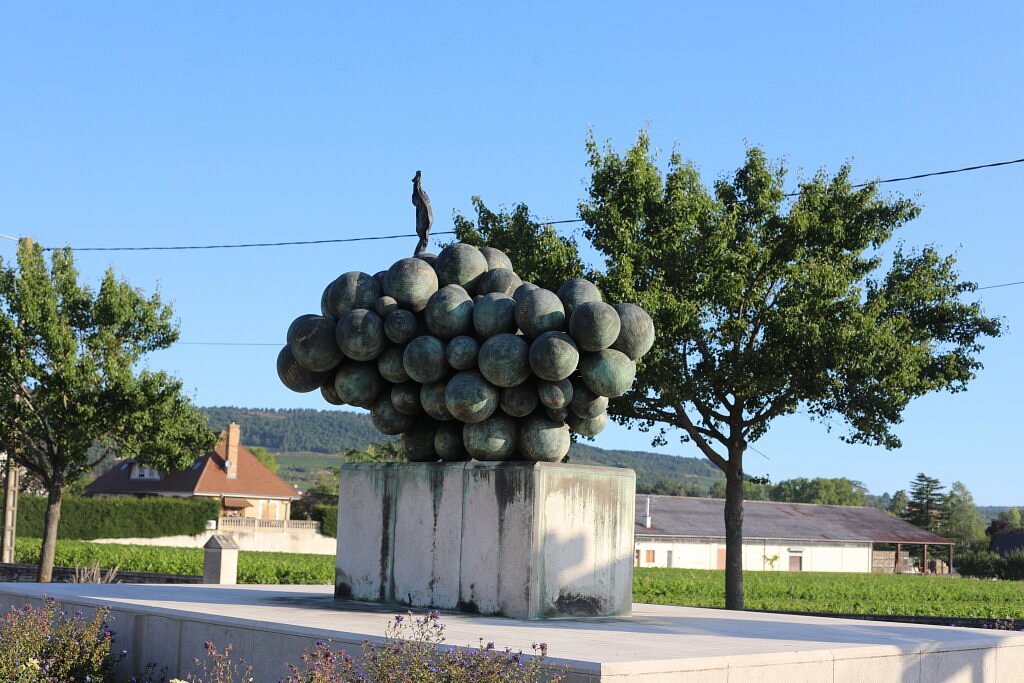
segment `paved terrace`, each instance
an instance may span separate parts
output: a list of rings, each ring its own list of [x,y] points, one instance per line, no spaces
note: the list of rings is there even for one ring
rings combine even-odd
[[[1024,634],[1012,632],[677,607],[636,604],[632,617],[584,620],[526,621],[450,613],[443,616],[449,644],[473,645],[482,637],[504,647],[529,651],[532,641],[547,641],[554,663],[570,667],[570,682],[629,681],[648,683],[671,681],[757,682],[856,681],[913,683],[1019,681],[1024,674]],[[284,676],[284,661],[298,662],[300,652],[318,638],[329,638],[352,651],[366,638],[381,637],[385,624],[398,609],[334,600],[330,586],[273,586],[29,584],[0,584],[0,606],[20,605],[45,593],[71,606],[112,606],[120,645],[131,652],[124,671],[140,671],[148,661],[166,665],[170,676],[185,676],[206,640],[233,645],[235,654],[252,662],[268,681]]]

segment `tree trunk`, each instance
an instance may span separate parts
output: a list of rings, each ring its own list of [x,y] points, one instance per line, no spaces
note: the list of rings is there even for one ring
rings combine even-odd
[[[52,579],[52,572],[54,564],[58,525],[61,513],[62,487],[58,486],[51,489],[48,494],[43,540],[40,556],[37,581],[41,583],[49,583]]]
[[[744,485],[742,465],[742,450],[731,450],[726,475],[726,494],[724,515],[726,535],[726,564],[725,571],[726,609],[744,610],[742,550],[742,538]]]

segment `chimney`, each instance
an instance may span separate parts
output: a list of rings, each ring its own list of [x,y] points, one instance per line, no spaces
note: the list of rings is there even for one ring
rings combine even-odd
[[[232,422],[228,425],[225,452],[225,469],[227,478],[232,479],[237,478],[238,457],[238,450],[240,438],[240,425]]]
[[[644,525],[645,529],[651,529],[652,527],[651,504],[651,500],[649,495],[646,499],[646,509]]]

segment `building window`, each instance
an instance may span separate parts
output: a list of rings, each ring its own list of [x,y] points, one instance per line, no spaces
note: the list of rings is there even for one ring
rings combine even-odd
[[[135,480],[142,479],[159,480],[161,476],[158,470],[145,466],[133,463],[129,478]]]
[[[648,563],[655,563],[655,550],[646,550],[645,555],[645,561]]]

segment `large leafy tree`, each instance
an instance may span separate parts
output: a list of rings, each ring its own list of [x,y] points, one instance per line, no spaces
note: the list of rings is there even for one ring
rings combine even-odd
[[[781,481],[771,486],[768,493],[771,500],[776,501],[830,505],[863,506],[866,502],[866,490],[862,483],[843,478],[797,478]]]
[[[458,214],[454,217],[455,231],[459,241],[476,246],[491,245],[508,252],[511,257],[516,273],[526,282],[530,282],[555,292],[566,281],[584,275],[584,265],[574,241],[560,236],[551,225],[541,225],[530,217],[528,207],[524,204],[517,204],[511,212],[502,211],[494,212],[487,208],[478,196],[471,199],[477,216],[475,221]]]
[[[97,292],[79,283],[70,248],[53,251],[48,268],[42,247],[24,239],[18,245],[16,269],[0,260],[0,445],[41,483],[47,491],[47,505],[38,579],[47,583],[51,578],[62,499],[67,487],[89,473],[100,461],[115,454],[135,457],[141,462],[160,469],[181,469],[211,447],[215,440],[201,414],[182,393],[180,381],[164,373],[140,369],[137,364],[147,353],[170,346],[179,335],[170,310],[156,294],[149,297],[107,271]]]
[[[973,495],[962,482],[957,481],[951,486],[944,503],[946,514],[946,520],[943,530],[945,536],[955,541],[959,549],[969,548],[985,540],[985,522],[973,499]]]
[[[744,456],[750,444],[765,434],[773,421],[800,408],[817,419],[847,423],[846,441],[895,448],[901,444],[893,430],[911,399],[937,390],[963,391],[979,369],[980,337],[1000,335],[1000,321],[984,315],[979,303],[966,300],[977,286],[958,277],[953,260],[930,247],[909,250],[897,245],[886,259],[880,251],[897,230],[920,213],[910,200],[881,197],[875,184],[854,188],[846,164],[833,176],[822,172],[800,183],[792,196],[784,189],[785,167],[771,163],[760,149],[751,148],[737,173],[706,188],[695,167],[673,152],[663,173],[643,131],[625,155],[587,140],[591,178],[588,198],[579,205],[586,239],[605,258],[604,271],[593,275],[609,300],[638,302],[652,315],[658,333],[653,350],[641,360],[632,390],[609,406],[615,419],[645,429],[662,426],[657,441],[664,441],[667,428],[675,428],[725,473],[726,606],[743,608],[742,555]],[[516,259],[519,244],[494,244]]]

